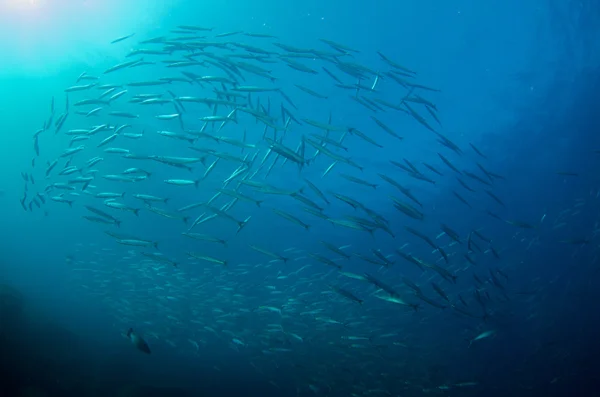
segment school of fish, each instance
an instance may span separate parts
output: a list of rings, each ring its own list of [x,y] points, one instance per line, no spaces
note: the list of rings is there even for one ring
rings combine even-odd
[[[190,355],[203,355],[219,346],[237,353],[239,364],[269,381],[274,389],[295,389],[298,395],[334,395],[369,396],[478,387],[477,379],[457,379],[437,384],[427,377],[423,362],[438,354],[420,343],[417,329],[441,321],[460,321],[464,328],[460,350],[471,349],[501,335],[490,322],[499,307],[509,301],[510,267],[492,229],[479,227],[492,217],[518,235],[539,226],[498,215],[508,207],[503,198],[505,178],[487,165],[489,155],[472,143],[462,148],[444,132],[435,99],[441,92],[419,80],[419,73],[380,51],[372,54],[321,38],[310,48],[285,44],[273,35],[238,31],[221,33],[210,27],[187,25],[176,27],[167,34],[137,42],[125,58],[107,69],[83,71],[51,104],[48,117],[34,134],[32,167],[21,173],[26,185],[20,202],[25,211],[59,217],[74,216],[98,229],[96,244],[76,244],[70,262],[74,282],[105,303],[123,333],[142,351],[176,349]],[[437,219],[427,197],[433,193],[481,215],[452,226]],[[427,141],[428,162],[411,156],[411,147]],[[278,373],[291,370],[294,375],[287,385],[277,381]],[[115,39],[114,46],[130,43],[138,37],[132,34]],[[215,355],[213,369],[217,372],[228,365]]]

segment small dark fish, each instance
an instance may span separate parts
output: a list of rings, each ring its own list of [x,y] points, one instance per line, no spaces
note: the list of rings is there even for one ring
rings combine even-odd
[[[469,254],[464,254],[464,258],[472,265],[476,265],[476,263],[472,258],[467,255]]]
[[[496,269],[496,272],[502,276],[508,281],[508,275],[499,269]]]
[[[351,292],[342,288],[334,286],[330,286],[331,289],[338,294],[350,300],[362,305],[363,304],[363,300],[357,297]]]
[[[492,217],[501,221],[503,221],[503,220],[500,216],[489,210],[487,210],[486,213]]]
[[[438,170],[434,167],[426,163],[424,163],[422,164],[433,172],[440,176],[443,176],[443,174]]]
[[[500,198],[499,198],[493,193],[489,190],[485,190],[485,192],[499,204],[503,206],[503,207],[507,207],[506,206]]]
[[[457,193],[454,191],[452,191],[455,196],[456,197],[464,204],[468,206],[469,208],[473,208],[472,207],[469,202]]]
[[[148,345],[144,339],[140,336],[134,332],[132,328],[130,328],[127,333],[127,336],[135,347],[139,350],[145,353],[150,354],[151,354],[151,351]]]
[[[449,263],[449,259],[447,254],[446,253],[442,248],[438,246],[437,249],[440,254],[441,254],[444,259],[447,265]]]
[[[491,246],[489,247],[493,255],[498,259],[500,259],[499,253],[495,250],[493,246],[489,245]]]
[[[476,153],[480,156],[485,159],[487,159],[487,156],[482,153],[476,146],[471,143],[469,143],[469,144]]]
[[[492,281],[493,285],[501,289],[503,289],[505,288],[501,283],[500,281],[492,271],[493,270],[489,269],[490,277]]]
[[[450,301],[447,295],[440,286],[433,282],[431,282],[433,288],[442,298],[448,302],[450,302]]]
[[[492,240],[488,237],[485,236],[480,232],[476,230],[474,230],[473,229],[472,234],[476,236],[482,240],[490,244],[492,243]]]
[[[423,294],[418,292],[418,293],[415,294],[417,297],[430,305],[437,308],[443,309],[447,308],[447,306],[442,304],[440,304],[427,297]]]
[[[460,175],[462,175],[461,171],[455,166],[445,157],[442,154],[438,153],[438,155],[443,162],[451,169]]]
[[[128,35],[124,36],[123,36],[111,41],[110,44],[114,44],[125,40],[134,36],[136,34],[134,33]]]

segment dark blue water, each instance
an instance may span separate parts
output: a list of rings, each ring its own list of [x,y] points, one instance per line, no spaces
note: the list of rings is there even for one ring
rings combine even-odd
[[[600,9],[592,2],[407,3],[229,2],[223,5],[184,1],[147,2],[38,2],[8,1],[2,5],[1,132],[1,195],[0,340],[5,383],[0,395],[176,395],[355,396],[594,395],[598,388],[597,312],[599,167],[598,48]],[[141,353],[126,335],[130,327],[147,342],[152,354]],[[115,201],[140,214],[108,207],[99,193],[124,194]],[[136,88],[131,82],[158,81],[166,76],[189,80]],[[235,109],[235,121],[203,125],[202,117],[225,116]],[[131,59],[149,63],[107,73],[108,68]],[[107,99],[124,89],[128,92],[109,102],[78,106],[83,99]],[[140,105],[139,94],[166,100],[165,105]],[[413,218],[394,207],[394,199],[420,213]],[[409,190],[418,203],[379,176],[385,175]],[[168,179],[196,180],[198,187],[167,184]],[[92,214],[86,207],[100,209],[121,222],[118,229],[107,216]],[[139,176],[138,182],[108,180],[106,175]],[[127,55],[138,49],[166,50],[164,54]],[[125,124],[126,128],[105,146],[99,143]],[[94,87],[65,94],[65,88],[95,83]],[[217,243],[190,238],[188,232],[211,236]],[[156,131],[170,131],[192,141],[162,136]],[[166,201],[139,200],[135,194],[153,195]],[[63,151],[81,145],[86,148],[70,157]],[[166,65],[191,60],[199,63],[178,68]],[[379,127],[373,117],[388,126],[401,140]],[[136,118],[114,117],[113,111],[132,113]],[[327,202],[305,182],[309,180],[324,194]],[[213,29],[193,32],[180,24]],[[171,166],[152,156],[171,156]],[[273,42],[305,50],[286,51]],[[313,144],[321,139],[325,147],[318,153]],[[155,116],[177,114],[173,120],[160,120]],[[96,156],[103,158],[91,167],[85,164]],[[244,195],[233,204],[232,191]],[[206,98],[223,102],[207,107]],[[158,43],[139,42],[162,36]],[[135,33],[117,44],[110,41]],[[314,90],[320,98],[297,87]]]

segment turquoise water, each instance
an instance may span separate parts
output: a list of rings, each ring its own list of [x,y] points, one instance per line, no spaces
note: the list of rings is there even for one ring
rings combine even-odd
[[[598,123],[596,113],[598,11],[592,2],[390,2],[278,2],[102,1],[7,1],[1,4],[1,140],[2,263],[0,282],[20,290],[26,309],[18,327],[5,316],[10,352],[3,363],[19,373],[9,393],[31,386],[52,395],[152,393],[143,387],[165,387],[156,394],[341,396],[404,395],[561,395],[598,386],[590,377],[597,348],[588,338],[595,325],[593,281],[597,275]],[[140,352],[127,334],[130,327],[149,344],[151,355]],[[132,61],[130,66],[106,73],[110,67]],[[84,145],[78,153],[64,152]],[[163,53],[134,53],[142,49]]]

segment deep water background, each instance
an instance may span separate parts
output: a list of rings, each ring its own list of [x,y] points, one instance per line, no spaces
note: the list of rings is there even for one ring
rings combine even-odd
[[[99,261],[97,251],[112,241],[82,219],[83,210],[52,205],[47,216],[41,211],[25,213],[18,202],[24,188],[20,172],[28,169],[33,154],[31,136],[46,119],[50,100],[54,95],[62,107],[62,93],[83,70],[97,73],[121,61],[133,45],[109,46],[112,39],[136,31],[136,39],[154,36],[179,24],[209,25],[221,31],[245,30],[275,34],[286,44],[311,47],[319,38],[328,38],[361,50],[361,62],[377,65],[378,50],[418,71],[424,82],[443,91],[435,99],[447,134],[466,151],[470,141],[489,155],[488,167],[507,178],[500,191],[507,208],[500,215],[536,224],[546,214],[546,222],[556,222],[562,212],[584,200],[578,215],[568,216],[564,227],[519,231],[499,224],[485,213],[486,203],[469,212],[451,196],[456,183],[447,178],[438,185],[413,188],[433,214],[429,232],[437,234],[440,221],[450,225],[473,224],[492,231],[502,251],[503,263],[510,271],[510,302],[491,322],[502,331],[483,348],[465,350],[465,329],[474,329],[475,324],[441,313],[436,326],[422,329],[416,316],[414,327],[389,330],[410,334],[420,332],[419,347],[427,356],[414,355],[415,367],[427,368],[432,389],[450,379],[467,380],[476,373],[478,390],[433,391],[434,395],[540,396],[593,395],[600,392],[599,364],[598,269],[599,172],[600,126],[600,5],[592,1],[379,1],[375,3],[307,0],[287,2],[120,1],[40,2],[39,8],[0,6],[0,203],[0,282],[19,290],[25,307],[19,318],[0,311],[0,359],[3,382],[0,397],[21,395],[27,387],[49,396],[88,395],[168,395],[273,396],[296,395],[295,387],[274,390],[269,381],[285,384],[292,373],[273,379],[257,375],[233,350],[207,345],[200,354],[190,355],[185,350],[158,343],[151,357],[139,355],[121,335],[126,331],[105,299],[123,292],[105,287],[102,298],[83,292],[81,275],[74,277],[72,261]],[[283,233],[290,226],[273,216],[256,216],[263,222],[248,225],[248,233],[269,241],[272,248],[302,247],[307,235]],[[392,155],[439,164],[438,156],[427,148],[431,143],[399,120],[397,126],[416,141],[409,146],[385,145],[386,156]],[[350,244],[358,250],[369,243],[351,232],[326,227],[314,229],[312,238],[326,238],[339,245]],[[395,172],[369,148],[355,147],[357,161],[376,172]],[[245,248],[252,236],[228,247],[229,262],[254,263],[264,259]],[[357,123],[358,117],[331,89],[330,106],[338,123]],[[398,213],[358,188],[354,196],[393,219]],[[159,241],[170,241],[171,230],[149,219],[138,222]],[[306,102],[306,118],[326,119],[328,111]],[[284,187],[295,171],[280,170],[276,176]],[[593,243],[582,246],[558,243],[562,240],[585,238]],[[103,258],[103,266],[119,266],[120,250],[114,256]],[[56,151],[65,143],[47,141],[41,150]],[[176,256],[187,248],[167,243],[169,254]],[[335,179],[328,190],[347,188],[347,182]],[[385,242],[391,251],[402,243],[402,238]],[[398,383],[410,378],[410,374],[396,373]],[[297,74],[279,74],[280,79],[297,79]],[[576,178],[557,174],[565,171],[577,173]],[[327,77],[304,78],[325,82]],[[335,389],[321,395],[337,396]],[[218,362],[221,372],[210,370]],[[145,149],[155,150],[151,140]],[[184,194],[170,190],[171,196]]]

